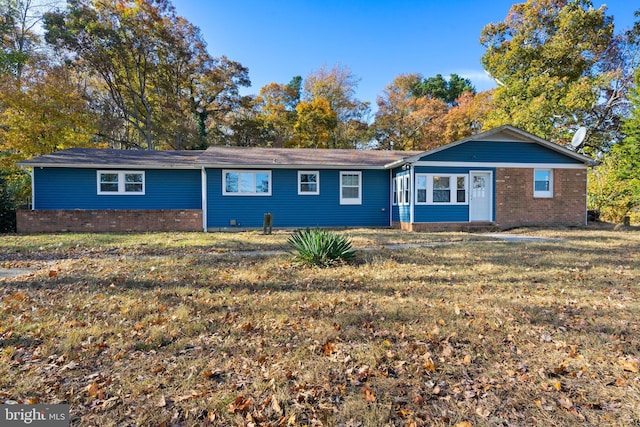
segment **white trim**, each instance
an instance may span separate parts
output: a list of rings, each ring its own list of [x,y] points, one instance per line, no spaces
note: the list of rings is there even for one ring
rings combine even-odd
[[[457,173],[415,173],[415,187],[413,192],[415,200],[415,204],[420,206],[429,205],[435,206],[444,205],[469,205],[469,174]],[[433,177],[446,177],[450,179],[449,183],[450,201],[448,202],[433,202]],[[418,202],[418,189],[417,182],[420,177],[426,177],[426,202]],[[465,202],[457,202],[457,178],[464,178]]]
[[[410,205],[411,199],[411,174],[410,172],[408,173],[403,175],[403,188],[404,196],[403,194],[404,205]]]
[[[394,179],[397,196],[397,201],[393,206],[408,206],[410,203],[410,190],[411,176],[410,172],[402,171],[403,173],[395,175]],[[407,192],[409,188],[409,194],[407,198]]]
[[[412,187],[415,188],[415,178],[414,169],[413,165],[410,165],[409,174],[409,188],[405,189],[408,194],[408,200],[410,208],[409,209],[410,223],[414,223],[414,207],[415,203],[414,202],[415,198],[412,195],[412,190],[411,192]]]
[[[30,172],[28,172],[31,178],[31,210],[35,210],[36,209],[35,190],[35,179],[34,181],[35,174],[34,167],[33,169],[32,167]]]
[[[202,214],[202,223],[203,231],[207,233],[207,219],[208,215],[207,196],[207,173],[204,167],[201,170],[201,192]]]
[[[399,197],[398,192],[398,188],[397,177],[393,175],[393,171],[390,171],[391,181],[391,206],[397,206],[398,204]]]
[[[271,170],[248,170],[242,169],[238,170],[234,169],[222,169],[222,178],[221,182],[222,186],[222,196],[271,196],[272,194],[272,185],[273,183]],[[238,181],[238,192],[228,192],[226,188],[226,175],[227,173],[246,174],[253,174],[253,192],[240,192],[240,181]],[[256,192],[256,175],[259,174],[265,174],[265,172],[268,176],[268,191],[263,193],[264,192]]]
[[[471,221],[471,207],[470,203],[471,193],[472,190],[469,188],[472,174],[477,173],[477,174],[488,173],[489,175],[488,185],[489,199],[489,210],[488,221],[494,221],[494,207],[495,203],[494,184],[494,176],[493,171],[489,170],[469,170],[469,178],[467,184],[468,191],[467,192],[467,202],[469,205],[469,222],[482,222],[486,220],[479,220]]]
[[[417,162],[413,163],[414,166],[431,166],[454,167],[480,167],[503,168],[517,168],[540,169],[588,169],[588,166],[583,164],[548,163],[508,163],[486,162],[449,162],[427,161]]]
[[[340,203],[342,205],[362,205],[362,188],[363,184],[362,179],[362,171],[340,171],[339,193]],[[343,198],[343,177],[346,175],[357,175],[359,183],[358,188],[358,198]]]
[[[533,198],[553,198],[554,176],[554,170],[551,168],[543,168],[545,169],[539,168],[541,169],[534,169],[533,174]],[[535,190],[536,177],[535,176],[537,171],[544,172],[549,172],[549,190]]]
[[[97,169],[109,167],[117,168],[119,170],[130,169],[134,170],[142,168],[149,169],[165,169],[196,170],[200,169],[201,165],[190,166],[167,164],[110,164],[102,163],[98,164],[84,163],[79,164],[77,163],[21,163],[16,163],[16,164],[31,168],[67,168],[90,169]]]
[[[393,200],[393,187],[395,182],[395,178],[393,175],[393,171],[389,169],[389,178],[391,182],[390,189],[390,198],[389,217],[389,221],[388,225],[391,226],[393,225],[393,205],[394,207]]]
[[[258,170],[267,168],[271,170],[275,169],[294,170],[347,170],[352,167],[355,170],[384,170],[386,169],[384,165],[361,165],[355,164],[351,165],[341,164],[335,164],[333,165],[325,164],[249,164],[203,164],[203,166],[209,169],[232,169],[241,170],[245,169],[250,170]]]
[[[145,195],[146,191],[146,182],[145,171],[125,170],[96,170],[97,186],[97,195],[126,195],[128,196]],[[118,187],[118,191],[102,191],[101,188],[102,181],[101,180],[101,174],[115,174],[119,177],[117,183]],[[125,176],[130,174],[142,175],[142,191],[138,192],[134,191],[126,191],[126,181]]]
[[[306,196],[307,195],[320,195],[320,172],[317,170],[313,171],[305,170],[298,170],[297,177],[297,183],[298,195]],[[316,174],[316,191],[305,191],[307,192],[301,190],[301,175],[305,174],[308,175]]]

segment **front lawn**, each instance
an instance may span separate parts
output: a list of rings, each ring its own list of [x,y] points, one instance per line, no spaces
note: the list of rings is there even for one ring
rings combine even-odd
[[[454,426],[595,425],[625,426],[640,422],[640,232],[596,230],[530,230],[532,234],[564,239],[557,241],[497,242],[491,238],[462,233],[417,233],[361,229],[348,231],[358,252],[356,263],[325,269],[297,266],[285,251],[289,232],[279,231],[268,237],[257,233],[68,234],[0,237],[0,268],[27,268],[33,272],[0,281],[0,400],[27,403],[70,403],[73,425],[251,425],[262,426],[331,425],[361,426],[404,425]]]

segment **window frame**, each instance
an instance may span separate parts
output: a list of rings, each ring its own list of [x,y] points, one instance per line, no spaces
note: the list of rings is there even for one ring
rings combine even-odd
[[[362,188],[363,184],[362,179],[362,171],[340,171],[339,178],[339,195],[340,205],[362,205]],[[358,198],[343,198],[344,182],[343,178],[347,175],[354,175],[358,176]],[[348,187],[353,188],[353,185]]]
[[[255,170],[233,169],[224,169],[222,172],[222,196],[272,196],[272,170]],[[253,174],[253,192],[242,192],[240,183],[241,181],[240,174]],[[227,191],[226,180],[227,182],[226,176],[230,173],[234,173],[238,174],[238,191],[235,192],[231,191]],[[258,174],[267,174],[268,178],[268,192],[257,192],[256,178]]]
[[[553,190],[554,182],[553,173],[553,169],[549,168],[541,168],[533,170],[533,198],[553,198]],[[548,172],[548,181],[536,181],[536,172]],[[548,190],[536,190],[536,182],[548,182]]]
[[[414,191],[415,205],[469,205],[469,174],[424,173],[417,173],[415,176],[415,183],[416,183]],[[435,177],[449,178],[449,202],[439,202],[433,200],[433,194],[434,188],[433,181]],[[464,202],[458,202],[458,179],[463,177],[464,181],[464,190],[465,198]],[[426,201],[419,201],[418,192],[421,190],[426,190]],[[425,179],[425,187],[419,186],[419,180],[424,177]]]
[[[398,204],[398,182],[397,184],[398,177],[394,176],[392,180],[392,206],[397,206]]]
[[[145,171],[131,170],[96,170],[97,186],[97,195],[145,195],[146,191],[146,180]],[[117,175],[117,181],[118,191],[103,191],[101,184],[103,184],[102,177],[103,174],[113,174]],[[126,191],[126,175],[141,175],[142,179],[141,183],[142,191]]]
[[[320,195],[320,175],[319,171],[315,171],[299,170],[297,175],[298,179],[297,178],[298,186],[297,184],[298,191],[298,195]],[[316,187],[316,191],[303,191],[302,186],[303,182],[301,180],[302,175],[311,175],[316,174],[316,182],[315,180]]]
[[[411,194],[410,187],[411,189],[410,180],[410,175],[405,173],[404,178],[404,203],[405,205],[409,205],[411,201]]]

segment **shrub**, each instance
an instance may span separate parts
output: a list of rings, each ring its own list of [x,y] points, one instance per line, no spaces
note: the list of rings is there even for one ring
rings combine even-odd
[[[308,228],[304,230],[297,230],[289,237],[288,242],[291,247],[297,252],[296,259],[304,264],[322,267],[326,267],[351,260],[356,256],[355,252],[352,248],[350,238],[345,236],[324,230],[318,229],[311,230]]]
[[[0,175],[0,233],[15,232],[16,222],[15,201],[14,201],[7,184],[7,181],[4,176]]]

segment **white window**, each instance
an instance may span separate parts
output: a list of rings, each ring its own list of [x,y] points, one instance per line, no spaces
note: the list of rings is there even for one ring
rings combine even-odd
[[[427,203],[427,175],[416,175],[416,194],[415,198],[416,204]]]
[[[394,187],[394,204],[399,205],[408,205],[410,200],[410,175],[406,174],[395,177],[393,181]]]
[[[223,180],[222,185],[223,195],[256,196],[271,196],[271,171],[258,171],[236,170],[223,170]]]
[[[361,172],[346,171],[344,172],[340,172],[340,204],[345,205],[350,205],[362,204],[362,191]]]
[[[101,195],[145,195],[145,173],[142,171],[97,171],[97,193]]]
[[[424,174],[416,174],[416,188],[415,192],[416,204],[468,204],[467,195],[467,175]]]
[[[407,173],[404,177],[404,203],[409,205],[410,201],[410,177]]]
[[[551,169],[534,169],[534,198],[553,198],[553,174]]]
[[[320,191],[319,186],[319,171],[298,171],[298,195],[318,195]]]
[[[396,205],[398,205],[398,188],[397,177],[394,177],[392,180],[393,192],[393,200],[392,204],[395,206]]]

